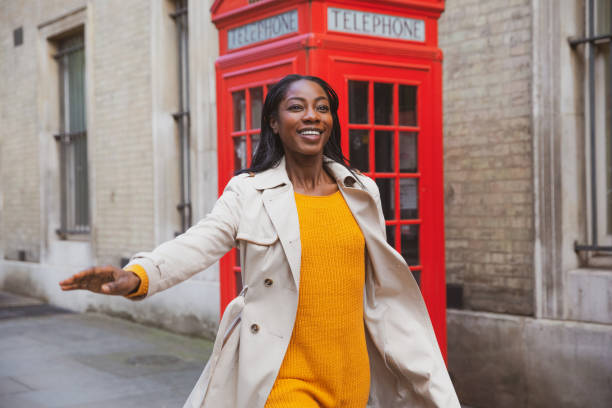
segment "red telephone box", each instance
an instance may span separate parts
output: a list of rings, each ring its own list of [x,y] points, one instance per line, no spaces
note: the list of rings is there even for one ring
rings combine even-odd
[[[341,98],[339,115],[342,129],[342,148],[352,165],[375,180],[380,190],[389,243],[403,255],[420,285],[443,353],[446,349],[445,290],[442,124],[442,55],[437,44],[437,21],[444,8],[444,0],[380,0],[375,2],[356,0],[216,0],[211,10],[213,21],[219,30],[220,56],[217,61],[218,151],[220,193],[236,170],[249,165],[251,156],[258,142],[261,111],[268,88],[284,76],[293,73],[319,76],[328,81]],[[240,270],[238,251],[234,250],[221,260],[221,311],[241,289]]]

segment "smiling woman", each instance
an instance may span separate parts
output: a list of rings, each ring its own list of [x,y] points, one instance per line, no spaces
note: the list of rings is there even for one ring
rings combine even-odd
[[[141,299],[171,287],[213,264],[235,245],[240,247],[243,289],[224,311],[212,355],[184,407],[293,408],[364,408],[368,402],[375,408],[432,407],[459,408],[459,404],[439,349],[420,291],[403,257],[387,244],[378,188],[374,181],[349,167],[340,149],[339,100],[328,84],[318,77],[289,75],[269,90],[261,116],[261,138],[250,169],[241,170],[232,178],[209,215],[185,233],[150,252],[136,254],[124,270],[112,267],[92,268],[59,283],[64,290],[80,289]]]

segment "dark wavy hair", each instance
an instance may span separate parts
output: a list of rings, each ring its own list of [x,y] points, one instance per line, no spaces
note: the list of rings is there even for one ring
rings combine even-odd
[[[279,135],[274,133],[270,125],[270,120],[278,117],[278,108],[284,98],[289,87],[292,83],[301,80],[306,80],[314,82],[321,86],[329,100],[333,123],[330,137],[323,149],[323,154],[332,160],[346,167],[358,180],[343,154],[341,148],[341,129],[338,114],[339,100],[337,94],[328,83],[319,77],[293,74],[286,76],[269,89],[262,111],[260,140],[252,160],[251,167],[237,170],[235,174],[250,172],[258,173],[274,167],[280,162],[285,152]]]

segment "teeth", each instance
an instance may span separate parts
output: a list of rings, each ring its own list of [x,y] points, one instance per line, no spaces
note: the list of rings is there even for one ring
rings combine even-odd
[[[306,130],[299,132],[304,135],[319,135],[320,133],[319,131],[313,130]]]

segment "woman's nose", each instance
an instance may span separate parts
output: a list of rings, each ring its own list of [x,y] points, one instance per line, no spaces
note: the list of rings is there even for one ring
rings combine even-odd
[[[302,120],[307,121],[316,121],[320,120],[318,111],[313,107],[309,107],[304,110],[304,116],[303,114]]]

